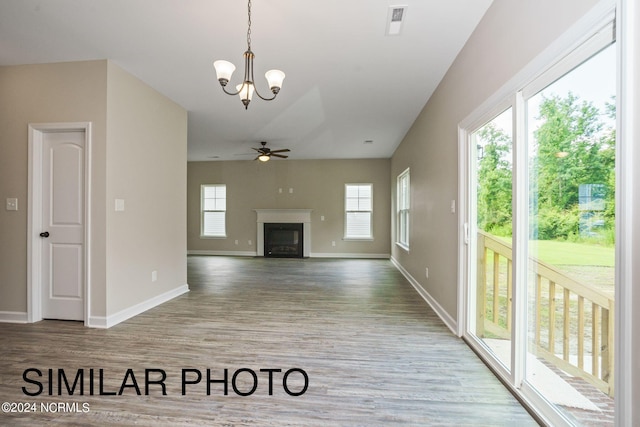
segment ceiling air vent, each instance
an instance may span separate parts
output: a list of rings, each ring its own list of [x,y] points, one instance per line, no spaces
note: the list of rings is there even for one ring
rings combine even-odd
[[[390,36],[399,35],[401,32],[404,21],[406,17],[406,12],[407,8],[406,4],[401,6],[390,6],[388,10],[387,24],[386,29],[386,35]]]

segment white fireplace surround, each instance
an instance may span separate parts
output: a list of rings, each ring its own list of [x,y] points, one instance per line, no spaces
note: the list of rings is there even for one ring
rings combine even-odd
[[[311,229],[310,225],[311,219],[311,209],[254,209],[257,214],[257,235],[256,242],[257,256],[264,256],[264,223],[303,223],[303,257],[309,257],[311,245]]]

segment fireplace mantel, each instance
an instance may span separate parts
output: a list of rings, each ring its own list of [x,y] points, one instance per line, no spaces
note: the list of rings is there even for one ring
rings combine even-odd
[[[264,223],[303,223],[303,257],[309,257],[311,245],[311,228],[310,226],[312,209],[254,209],[257,214],[257,232],[256,247],[258,256],[264,256]]]

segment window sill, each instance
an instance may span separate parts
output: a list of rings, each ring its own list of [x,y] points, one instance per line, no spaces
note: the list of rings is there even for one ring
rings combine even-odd
[[[357,237],[343,237],[343,240],[346,241],[374,241],[374,238],[372,237],[361,237],[363,238]]]
[[[228,237],[225,235],[215,236],[211,235],[200,235],[200,239],[225,239]]]
[[[411,251],[410,250],[409,246],[401,243],[399,242],[394,243],[400,248],[406,251],[407,252]]]

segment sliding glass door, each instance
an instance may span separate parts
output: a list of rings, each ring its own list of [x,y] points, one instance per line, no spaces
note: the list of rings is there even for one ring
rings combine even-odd
[[[613,422],[613,392],[615,248],[615,69],[615,46],[612,44],[526,100],[526,119],[529,181],[528,192],[528,274],[527,292],[528,304],[527,323],[528,327],[526,380],[567,416],[581,422],[600,420],[600,426]]]
[[[513,175],[512,108],[507,108],[472,133],[470,138],[475,166],[473,170],[475,187],[474,196],[474,220],[472,228],[477,250],[473,269],[476,273],[474,307],[473,332],[507,371],[511,369],[512,345],[511,339],[512,325],[512,259],[511,255],[512,239],[512,187]]]
[[[608,23],[563,58],[507,96],[489,111],[468,122],[461,133],[467,171],[466,248],[465,337],[503,380],[533,405],[540,408],[542,416],[553,423],[581,425],[614,425],[613,381],[614,337],[616,130],[616,59],[612,23]]]

